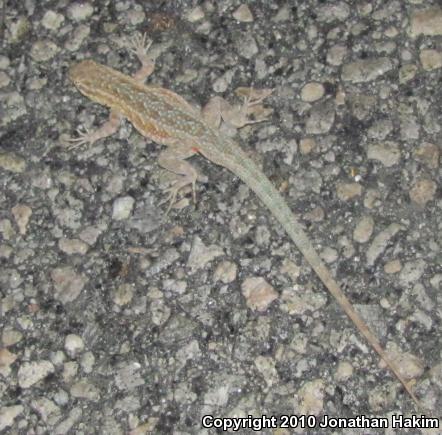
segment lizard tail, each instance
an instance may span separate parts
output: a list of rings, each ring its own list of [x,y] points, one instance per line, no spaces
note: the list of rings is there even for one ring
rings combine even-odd
[[[407,381],[402,376],[397,366],[388,356],[380,344],[377,338],[353,307],[350,301],[343,292],[334,278],[315,250],[307,234],[303,229],[302,226],[274,186],[256,165],[248,158],[243,156],[240,167],[232,167],[231,170],[236,174],[251,188],[284,228],[287,233],[328,290],[360,332],[386,364],[400,382],[419,409],[423,408]]]

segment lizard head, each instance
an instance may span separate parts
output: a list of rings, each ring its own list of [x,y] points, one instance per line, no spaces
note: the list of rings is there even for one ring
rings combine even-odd
[[[98,73],[101,65],[91,60],[85,60],[71,66],[68,73],[69,78],[82,93],[88,96],[93,89],[97,82],[97,79],[100,83],[100,78]]]

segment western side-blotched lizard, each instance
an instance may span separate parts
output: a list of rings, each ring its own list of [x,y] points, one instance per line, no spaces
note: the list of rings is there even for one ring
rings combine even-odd
[[[169,148],[159,156],[159,165],[176,174],[177,180],[170,190],[170,200],[172,205],[178,191],[191,183],[194,192],[197,173],[186,159],[198,153],[215,163],[228,169],[242,179],[256,194],[273,215],[278,220],[325,286],[357,328],[392,371],[414,401],[419,406],[419,401],[393,361],[389,358],[376,337],[353,307],[315,250],[309,238],[281,195],[261,170],[232,139],[220,133],[216,127],[216,122],[204,118],[200,111],[194,108],[181,97],[173,92],[164,88],[144,85],[143,80],[153,72],[154,62],[147,54],[148,45],[144,38],[139,38],[132,47],[142,63],[142,67],[133,78],[91,60],[85,60],[72,66],[69,72],[69,77],[80,91],[89,98],[111,109],[110,120],[95,132],[87,132],[72,140],[75,145],[90,144],[115,132],[122,117],[126,117],[143,136]],[[254,106],[259,106],[262,100],[268,93],[250,95],[251,100],[244,107],[243,116],[252,111]]]

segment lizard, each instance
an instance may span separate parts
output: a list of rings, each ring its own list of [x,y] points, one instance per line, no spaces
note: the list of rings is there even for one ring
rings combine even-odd
[[[132,77],[89,59],[83,60],[71,66],[68,73],[70,79],[80,92],[93,101],[110,108],[109,120],[95,131],[79,131],[78,136],[69,140],[73,147],[93,143],[116,132],[122,119],[127,118],[140,134],[153,141],[168,148],[159,155],[158,164],[178,177],[169,189],[169,211],[179,190],[191,184],[194,198],[198,173],[186,159],[196,154],[200,154],[212,162],[227,169],[240,178],[258,197],[280,224],[327,289],[358,330],[403,386],[418,408],[422,409],[421,404],[397,365],[387,354],[377,337],[363,320],[344,293],[328,268],[318,254],[305,230],[277,189],[258,166],[230,136],[220,133],[215,120],[211,120],[177,94],[162,87],[144,84],[145,79],[153,72],[155,63],[153,57],[147,53],[152,42],[143,37],[137,36],[128,46],[129,50],[136,54],[142,66]],[[255,95],[251,95],[244,104],[239,123],[259,122],[267,118],[246,119],[247,115],[253,111],[253,106],[259,106],[269,92]]]

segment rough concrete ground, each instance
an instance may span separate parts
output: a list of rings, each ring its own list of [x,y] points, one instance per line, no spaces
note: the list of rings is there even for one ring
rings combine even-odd
[[[120,46],[136,32],[148,32],[158,64],[151,82],[174,90],[193,104],[202,106],[211,96],[220,95],[233,102],[236,87],[275,88],[266,104],[274,110],[270,120],[238,131],[238,142],[256,159],[307,228],[318,249],[346,293],[394,357],[401,351],[404,375],[415,379],[415,392],[434,417],[442,406],[441,181],[442,13],[439,1],[260,1],[245,3],[233,0],[197,2],[101,1],[86,2],[46,1],[4,2],[2,49],[0,53],[0,270],[0,429],[7,433],[178,433],[216,433],[201,426],[202,417],[309,415],[339,417],[409,415],[415,411],[411,401],[331,298],[280,227],[252,193],[233,174],[197,156],[191,160],[203,175],[195,207],[189,192],[165,220],[162,189],[169,180],[155,162],[161,147],[144,139],[126,122],[115,137],[72,151],[62,144],[80,126],[92,128],[105,121],[108,111],[83,97],[67,79],[67,68],[80,59],[91,58],[129,74],[138,68],[137,60]],[[288,435],[288,427],[262,432]],[[369,433],[398,433],[390,427]],[[422,433],[416,427],[403,433]],[[303,432],[318,433],[317,426]]]

